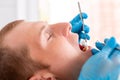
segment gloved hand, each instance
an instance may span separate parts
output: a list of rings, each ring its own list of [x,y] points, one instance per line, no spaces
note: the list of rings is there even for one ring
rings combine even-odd
[[[107,42],[108,41],[110,40],[107,38],[105,38],[104,41],[104,43],[102,43],[98,41],[95,43],[95,45],[97,49],[93,48],[92,50],[92,54],[94,55],[97,54],[101,49],[102,51],[102,49],[105,45]],[[119,49],[120,51],[120,45],[118,43],[116,49]]]
[[[118,45],[114,37],[110,38],[110,39],[106,41],[105,45],[101,44],[99,45],[100,51],[99,50],[96,54],[89,58],[83,66],[79,76],[78,80],[120,80],[120,50],[116,48],[118,47]]]
[[[89,40],[90,39],[90,36],[88,34],[89,33],[89,27],[87,25],[84,25],[84,31],[85,33],[82,32],[82,20],[80,19],[80,14],[79,14],[73,18],[70,22],[72,26],[72,32],[77,33],[79,35],[79,42],[81,39],[84,39],[87,38]],[[83,19],[87,19],[88,16],[87,15],[86,13],[82,13],[82,17],[83,17]],[[86,34],[85,34],[86,33]]]

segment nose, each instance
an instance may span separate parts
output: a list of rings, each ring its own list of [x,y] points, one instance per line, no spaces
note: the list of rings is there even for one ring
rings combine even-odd
[[[51,25],[52,28],[54,32],[61,35],[68,36],[68,35],[71,30],[71,24],[69,23],[59,23]]]

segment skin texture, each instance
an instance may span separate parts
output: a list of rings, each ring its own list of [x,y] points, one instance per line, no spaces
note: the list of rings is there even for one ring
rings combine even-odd
[[[27,45],[29,49],[29,54],[32,60],[33,60],[49,66],[49,68],[44,71],[44,69],[43,72],[45,72],[47,74],[49,72],[60,80],[77,80],[79,74],[82,67],[85,62],[91,55],[91,51],[89,48],[86,52],[82,52],[79,48],[78,41],[78,35],[74,33],[71,32],[71,25],[68,23],[63,23],[49,24],[45,22],[28,22],[24,21],[18,25],[7,35],[6,36],[4,41],[7,46],[8,44],[11,48],[15,49],[14,48],[24,45]],[[41,73],[42,71],[38,71],[36,74],[38,75],[37,73]],[[34,77],[33,77],[29,80],[34,80]],[[47,80],[55,80],[51,78]]]

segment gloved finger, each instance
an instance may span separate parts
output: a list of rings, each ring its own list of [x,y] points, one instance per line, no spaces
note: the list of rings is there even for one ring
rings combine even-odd
[[[78,15],[74,17],[70,22],[72,24],[73,24],[80,21],[81,19],[80,18],[80,14],[76,14]],[[87,17],[88,17],[86,13],[82,13],[82,17],[83,19],[87,19]]]
[[[98,41],[95,43],[95,45],[99,50],[103,50],[102,49],[105,45],[105,44]]]
[[[120,50],[116,49],[113,51],[113,54],[118,55],[120,55]]]
[[[108,43],[107,42],[109,39],[110,38],[105,38],[104,41],[104,43]]]
[[[84,39],[90,40],[90,36],[86,33],[82,33],[82,31],[79,35],[79,38]]]
[[[113,53],[109,58],[113,61],[115,62],[113,63],[119,63],[120,66],[120,50],[114,50]]]
[[[95,44],[96,47],[97,47],[97,49],[94,48],[92,49],[92,53],[94,55],[94,54],[97,54],[99,52],[99,50],[102,50],[103,47],[106,45],[105,44],[98,41]],[[99,49],[97,50],[97,49]]]
[[[117,46],[116,47],[117,50],[120,50],[120,44],[116,42]],[[110,39],[106,38],[104,39],[104,43],[108,43],[106,42]]]
[[[116,39],[113,37],[111,37],[107,42],[101,51],[107,55],[108,57],[115,48],[117,44],[116,43]]]
[[[90,29],[89,28],[87,25],[84,25],[84,31],[85,33],[89,33]]]
[[[88,17],[88,15],[86,13],[82,12],[82,17],[83,19],[87,19]]]
[[[79,33],[81,31],[82,27],[82,21],[77,22],[79,23],[74,24],[74,26],[72,28],[72,32]],[[84,25],[84,32],[87,33],[88,33],[90,29],[89,28],[87,25]]]
[[[117,43],[117,45],[115,49],[120,51],[120,44]]]
[[[77,14],[77,16],[73,19],[76,23],[77,22],[81,20],[80,15],[81,14]],[[82,17],[83,19],[87,19],[87,17],[88,17],[86,13],[82,13]]]
[[[80,33],[82,25],[82,21],[78,21],[80,22],[76,23],[72,26],[72,30],[71,31],[75,33]]]
[[[91,50],[91,51],[94,56],[96,54],[100,51],[94,48]]]

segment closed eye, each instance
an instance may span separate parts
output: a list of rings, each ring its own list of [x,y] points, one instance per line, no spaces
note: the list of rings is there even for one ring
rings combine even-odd
[[[48,40],[50,40],[52,38],[53,34],[52,33],[48,33],[49,37],[48,35]]]

